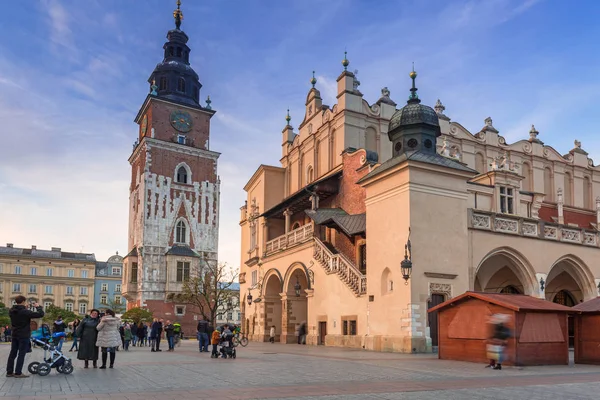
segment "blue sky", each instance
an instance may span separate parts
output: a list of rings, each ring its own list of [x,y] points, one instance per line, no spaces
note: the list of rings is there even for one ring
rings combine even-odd
[[[218,166],[222,182],[220,260],[239,266],[239,209],[244,200],[243,186],[260,163],[278,165],[281,152],[281,131],[288,106],[295,128],[301,118],[312,69],[317,71],[318,84],[326,104],[335,104],[335,80],[342,69],[340,62],[347,47],[351,70],[357,69],[365,99],[371,103],[378,99],[382,87],[387,86],[398,105],[403,104],[408,95],[411,61],[416,63],[420,99],[432,106],[439,97],[446,107],[446,115],[476,133],[489,115],[509,143],[527,137],[532,122],[540,132],[539,138],[565,154],[577,138],[594,159],[599,160],[598,109],[600,54],[597,50],[599,1],[518,0],[450,1],[369,1],[365,0],[205,1],[183,0],[183,30],[190,36],[191,61],[202,82],[201,98],[210,95],[217,113],[211,123],[211,149],[222,153]],[[174,0],[33,0],[24,2],[3,2],[0,26],[0,243],[13,242],[17,246],[59,247],[71,251],[94,252],[99,260],[127,251],[129,165],[127,161],[137,134],[134,118],[149,89],[146,80],[161,58],[166,32],[173,27]]]

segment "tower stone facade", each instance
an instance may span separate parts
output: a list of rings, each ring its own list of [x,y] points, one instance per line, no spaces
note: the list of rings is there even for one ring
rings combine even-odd
[[[175,12],[176,28],[167,33],[163,61],[156,66],[149,79],[150,91],[134,120],[139,126],[138,137],[129,160],[131,167],[128,246],[130,251],[125,258],[124,284],[123,289],[129,307],[147,307],[157,317],[180,321],[185,332],[194,332],[196,315],[189,305],[177,304],[177,295],[183,290],[183,280],[206,263],[217,262],[219,209],[219,179],[217,173],[217,162],[219,154],[209,149],[210,121],[215,112],[210,106],[210,98],[203,107],[199,102],[201,85],[198,76],[189,63],[188,37],[180,28],[182,14],[179,6]]]

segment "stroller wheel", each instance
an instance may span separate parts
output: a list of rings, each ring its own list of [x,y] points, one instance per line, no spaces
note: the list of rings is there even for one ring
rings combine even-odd
[[[40,363],[38,362],[32,362],[28,365],[28,369],[29,373],[33,374],[37,374],[38,372],[38,367]]]
[[[51,372],[51,368],[49,364],[45,363],[40,363],[37,369],[37,372],[39,376],[46,376]]]
[[[69,362],[66,362],[61,368],[60,372],[67,375],[72,373],[74,369],[73,365]]]

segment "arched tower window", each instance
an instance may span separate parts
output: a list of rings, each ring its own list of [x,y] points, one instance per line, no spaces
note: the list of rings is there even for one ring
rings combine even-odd
[[[177,47],[177,55],[178,57],[182,57],[182,49],[181,47]]]
[[[370,127],[365,130],[365,149],[370,151],[377,152],[377,132],[372,128]]]
[[[314,178],[314,172],[313,167],[309,165],[307,168],[306,177],[306,182],[307,184],[312,182]]]
[[[183,220],[179,220],[176,225],[175,240],[176,243],[183,243],[187,244],[188,243],[187,236],[188,232],[187,231],[187,226]]]
[[[170,45],[168,52],[169,50],[169,56],[174,56],[174,48],[171,46]]]
[[[179,78],[178,83],[178,89],[176,89],[180,92],[185,92],[185,82],[184,78]]]
[[[187,184],[187,169],[186,171],[185,167],[181,166],[177,171],[177,177],[176,181],[179,183],[182,183]]]
[[[159,90],[167,90],[167,78],[165,77],[161,77],[159,81]]]

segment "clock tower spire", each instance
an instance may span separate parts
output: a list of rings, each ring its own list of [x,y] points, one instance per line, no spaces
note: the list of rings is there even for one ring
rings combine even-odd
[[[139,134],[130,157],[131,171],[128,244],[129,252],[124,259],[123,294],[128,300],[128,307],[147,307],[158,317],[169,319],[177,318],[185,331],[193,331],[195,327],[194,314],[200,313],[189,305],[178,304],[185,280],[200,269],[217,262],[219,215],[220,183],[217,173],[217,162],[219,154],[209,149],[210,121],[215,112],[210,106],[204,107],[199,104],[200,82],[189,61],[188,36],[180,29],[183,16],[179,0],[174,15],[176,29],[168,30],[163,59],[149,76],[150,90],[135,119],[139,127]]]

